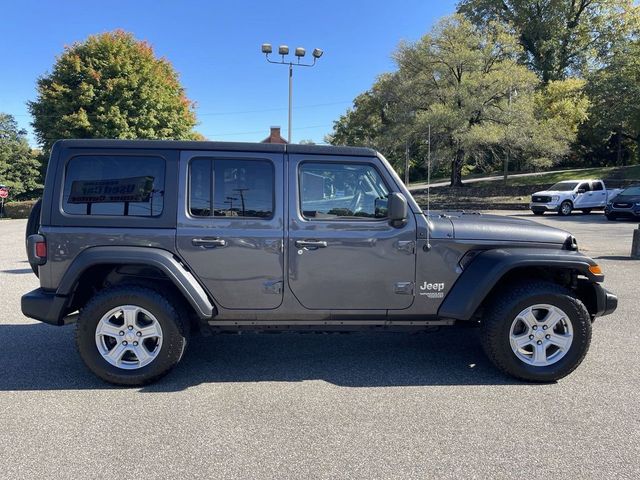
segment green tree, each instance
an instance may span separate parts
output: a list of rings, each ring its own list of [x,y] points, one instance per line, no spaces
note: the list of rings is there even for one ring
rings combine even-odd
[[[47,153],[55,141],[60,138],[189,139],[197,136],[193,131],[196,121],[193,102],[189,100],[179,82],[177,73],[166,59],[155,57],[152,47],[148,43],[136,40],[132,34],[121,31],[89,36],[86,41],[67,47],[55,62],[52,72],[39,78],[37,82],[38,99],[28,104],[34,119],[33,125],[38,141]]]
[[[395,56],[408,87],[404,90],[410,93],[416,114],[414,127],[425,133],[427,125],[431,125],[432,137],[438,144],[439,155],[451,158],[451,185],[461,185],[463,167],[466,160],[484,158],[488,144],[483,138],[485,132],[498,143],[506,141],[505,130],[515,123],[525,123],[526,119],[521,117],[532,111],[518,107],[531,98],[537,82],[535,75],[515,61],[519,51],[516,40],[499,24],[493,23],[484,28],[478,28],[461,16],[457,15],[443,19],[433,31],[414,44],[403,44]]]
[[[580,80],[554,81],[542,88],[536,75],[517,61],[521,51],[516,38],[499,21],[478,28],[460,14],[443,20],[417,43],[400,45],[395,57],[399,68],[395,73],[381,75],[372,88],[355,99],[353,107],[335,122],[333,134],[327,138],[333,144],[367,145],[382,150],[399,172],[403,169],[407,154],[412,158],[412,166],[419,166],[426,155],[427,129],[431,126],[431,141],[435,170],[450,173],[452,185],[461,185],[462,173],[470,166],[477,170],[495,170],[509,163],[520,168],[544,168],[562,161],[568,154],[579,124],[585,120],[588,103],[583,92],[584,82]]]
[[[550,81],[564,79],[572,75],[584,73],[587,68],[606,57],[611,45],[630,34],[637,26],[637,8],[632,0],[461,0],[457,10],[478,25],[486,25],[491,22],[498,21],[512,28],[523,48],[522,60],[546,83]]]
[[[591,155],[595,154],[601,158],[608,157],[618,165],[625,164],[640,151],[640,105],[637,100],[640,96],[640,41],[632,41],[615,50],[606,66],[590,75],[587,90],[591,100],[590,118],[581,134],[585,146]]]
[[[32,195],[43,186],[39,182],[41,165],[36,152],[32,151],[26,138],[26,132],[18,128],[17,123],[11,115],[0,113],[0,183],[9,187],[11,198],[21,198]]]

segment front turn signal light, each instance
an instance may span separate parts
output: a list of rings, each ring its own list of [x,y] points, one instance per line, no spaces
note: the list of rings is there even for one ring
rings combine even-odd
[[[589,265],[589,270],[592,274],[597,275],[601,275],[603,274],[602,270],[599,265],[591,265],[590,267]]]

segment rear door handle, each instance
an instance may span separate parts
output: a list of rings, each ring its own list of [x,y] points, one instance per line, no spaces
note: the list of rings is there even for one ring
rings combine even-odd
[[[207,248],[223,247],[227,245],[226,240],[218,238],[192,238],[192,246],[199,246]]]
[[[312,248],[326,248],[327,246],[327,242],[325,241],[307,240],[297,240],[294,245],[298,248],[305,248],[303,247]]]

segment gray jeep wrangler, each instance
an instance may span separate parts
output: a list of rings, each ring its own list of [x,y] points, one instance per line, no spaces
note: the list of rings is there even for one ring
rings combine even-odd
[[[366,148],[232,143],[164,141],[66,140],[54,144],[48,168],[43,198],[32,213],[27,230],[27,255],[42,286],[21,298],[24,315],[57,326],[76,321],[76,347],[89,369],[106,381],[123,385],[141,385],[159,379],[181,360],[191,332],[205,328],[222,331],[259,330],[417,330],[459,324],[479,325],[485,353],[498,368],[522,380],[554,381],[572,372],[581,362],[589,347],[593,319],[614,312],[618,299],[601,286],[604,276],[595,262],[579,252],[576,239],[567,232],[524,220],[461,212],[426,215],[382,155]]]

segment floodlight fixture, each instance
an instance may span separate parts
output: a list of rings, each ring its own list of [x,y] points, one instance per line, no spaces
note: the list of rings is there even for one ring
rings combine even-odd
[[[267,54],[267,55],[272,53],[272,45],[268,43],[264,43],[261,48],[262,52],[262,53]]]
[[[286,45],[280,45],[279,48],[278,53],[281,55],[288,55],[289,53],[289,47]]]
[[[323,50],[318,48],[315,48],[312,53],[312,54],[315,59],[319,59],[323,54]]]
[[[295,56],[299,58],[301,58],[305,56],[306,52],[305,48],[301,47],[297,47],[295,50]]]

